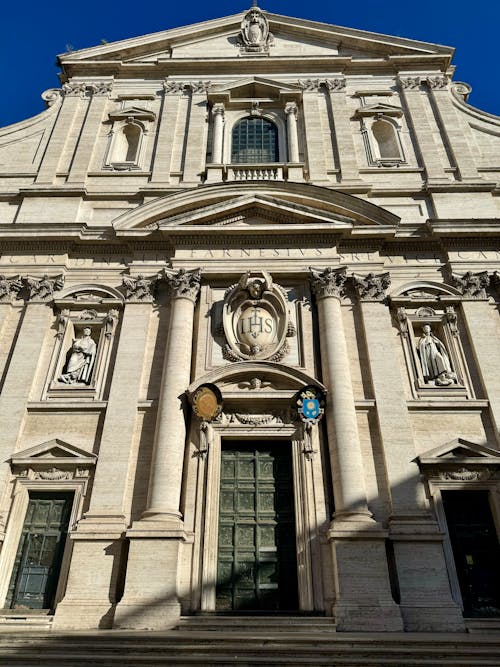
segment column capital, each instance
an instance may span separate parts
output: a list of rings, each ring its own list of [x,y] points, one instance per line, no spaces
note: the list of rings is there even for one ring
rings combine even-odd
[[[383,301],[386,297],[386,290],[391,284],[389,271],[378,275],[369,272],[365,277],[358,274],[353,274],[353,283],[360,301]]]
[[[42,278],[38,278],[29,276],[22,278],[23,289],[27,301],[47,302],[53,298],[55,292],[61,290],[64,285],[65,279],[63,274],[50,278],[46,273]]]
[[[298,111],[298,108],[296,102],[287,102],[285,105],[284,111],[287,116],[292,115],[296,116]]]
[[[221,116],[223,119],[225,111],[225,107],[223,103],[214,103],[212,107],[212,113],[214,116]]]
[[[327,89],[331,92],[339,92],[343,91],[346,87],[346,82],[345,78],[334,78],[330,79],[325,79],[324,83]]]
[[[310,280],[313,292],[317,299],[332,297],[339,299],[344,296],[345,290],[345,285],[347,278],[346,267],[338,268],[327,267],[323,269],[317,269],[310,267],[311,276]]]
[[[13,298],[15,298],[19,292],[22,288],[23,284],[21,279],[19,275],[11,277],[8,277],[3,274],[0,274],[0,303],[11,303]]]
[[[464,275],[452,274],[453,281],[460,290],[464,297],[471,299],[487,299],[486,289],[489,285],[490,281],[487,270],[479,273],[466,272]]]
[[[157,276],[153,278],[147,278],[142,274],[140,274],[136,277],[128,276],[124,276],[122,280],[122,287],[125,293],[126,300],[132,302],[151,302],[153,299],[153,291]]]
[[[201,272],[200,268],[188,272],[182,268],[176,271],[172,269],[164,269],[162,278],[167,282],[170,290],[171,299],[187,298],[195,304],[200,290]]]

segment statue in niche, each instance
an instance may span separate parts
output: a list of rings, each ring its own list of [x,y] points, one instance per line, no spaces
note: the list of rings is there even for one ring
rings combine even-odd
[[[91,335],[91,327],[85,327],[82,332],[82,335],[74,340],[70,351],[69,358],[63,371],[64,371],[59,378],[59,381],[66,384],[75,384],[77,383],[90,384],[91,377],[96,355],[97,346]]]
[[[456,375],[452,370],[448,354],[444,345],[432,332],[431,326],[428,324],[423,325],[423,334],[418,343],[418,351],[423,375],[426,382],[433,381],[436,386],[450,386],[456,379]]]

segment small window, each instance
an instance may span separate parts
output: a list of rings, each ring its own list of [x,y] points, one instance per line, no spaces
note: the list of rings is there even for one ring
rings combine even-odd
[[[235,125],[232,132],[232,140],[231,163],[269,163],[278,161],[278,130],[275,124],[264,118],[244,118]]]
[[[383,120],[378,120],[373,123],[371,130],[378,148],[379,158],[382,160],[401,160],[402,158],[399,142],[394,128],[391,124]]]

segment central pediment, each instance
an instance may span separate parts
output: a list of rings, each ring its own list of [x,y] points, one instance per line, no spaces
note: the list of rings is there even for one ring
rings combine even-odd
[[[351,195],[308,184],[281,182],[266,182],[258,183],[245,182],[202,186],[163,197],[138,207],[118,217],[112,224],[118,237],[132,233],[146,236],[159,231],[167,235],[206,232],[220,234],[229,229],[236,232],[243,230],[252,232],[269,231],[280,231],[294,233],[329,232],[349,234],[358,230],[367,230],[380,234],[395,234],[400,218],[385,209]]]

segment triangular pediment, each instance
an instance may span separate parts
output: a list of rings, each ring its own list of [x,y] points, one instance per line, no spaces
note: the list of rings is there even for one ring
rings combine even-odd
[[[171,62],[178,59],[184,61],[192,59],[222,59],[247,58],[249,54],[241,54],[238,39],[242,20],[247,10],[238,14],[102,45],[64,54],[58,57],[64,71],[74,74],[77,63],[100,62],[104,65],[118,62],[131,64]],[[453,52],[452,48],[419,41],[337,26],[264,12],[269,24],[269,29],[274,38],[267,57],[294,57],[303,58],[328,57],[377,58],[391,56],[420,56],[438,55],[450,58]]]
[[[432,449],[419,456],[417,459],[421,464],[435,464],[439,463],[443,464],[450,463],[472,462],[479,463],[491,463],[492,461],[500,464],[500,452],[492,449],[484,445],[463,439],[459,437],[453,440]]]
[[[383,103],[377,103],[375,104],[367,105],[363,106],[356,111],[356,116],[375,116],[380,115],[397,117],[402,116],[402,109],[394,105],[387,104]]]
[[[301,94],[301,87],[297,84],[280,82],[260,77],[249,77],[226,84],[214,86],[209,95],[211,98],[226,97],[232,100],[277,100],[284,96],[287,97]]]
[[[15,453],[10,459],[12,465],[34,465],[53,464],[94,465],[97,459],[97,456],[71,444],[56,438]]]
[[[320,231],[349,232],[356,229],[367,228],[382,233],[385,229],[394,234],[400,220],[397,216],[376,205],[344,193],[313,185],[285,182],[260,181],[257,185],[250,182],[228,183],[200,187],[166,196],[138,207],[122,215],[112,223],[117,235],[125,235],[127,230],[142,231],[146,234],[160,231],[166,234],[198,230],[220,232],[228,228],[243,228],[257,232],[264,229],[282,229],[284,233],[300,229],[307,232]]]
[[[125,120],[128,118],[133,118],[137,120],[154,120],[156,116],[153,111],[137,106],[131,106],[118,110],[109,114],[109,118],[113,120]]]

